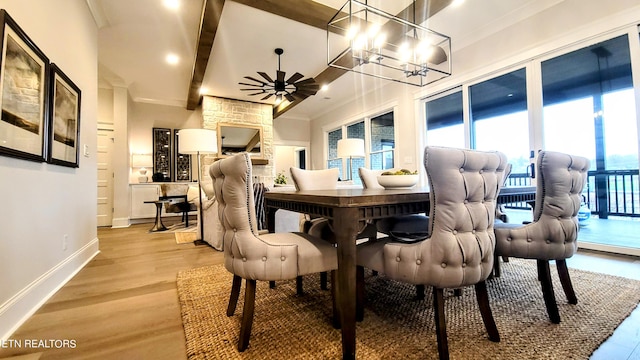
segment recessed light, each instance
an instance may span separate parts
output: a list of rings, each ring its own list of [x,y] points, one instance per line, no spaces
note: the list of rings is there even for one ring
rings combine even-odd
[[[205,87],[201,87],[199,91],[200,94],[203,95],[207,93],[208,91],[209,90]]]
[[[176,10],[180,8],[180,0],[163,0],[163,2],[164,6],[172,10]]]
[[[324,84],[322,85],[320,90],[323,91],[327,91],[328,89],[328,85],[326,84]]]
[[[165,59],[166,59],[167,63],[172,64],[170,65],[175,65],[179,62],[179,58],[177,55],[173,54],[168,54]]]
[[[452,7],[456,7],[459,6],[464,3],[465,0],[453,0],[452,4],[451,5]]]

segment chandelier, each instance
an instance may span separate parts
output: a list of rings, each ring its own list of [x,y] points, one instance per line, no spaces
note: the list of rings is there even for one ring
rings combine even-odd
[[[390,14],[357,0],[348,0],[327,24],[327,60],[329,66],[389,80],[421,87],[451,75],[451,41],[450,37],[431,30],[416,23],[416,1],[413,2],[412,19],[403,19]]]

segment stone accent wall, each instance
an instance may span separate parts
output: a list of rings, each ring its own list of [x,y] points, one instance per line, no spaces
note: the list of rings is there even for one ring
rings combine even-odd
[[[262,128],[264,142],[261,146],[264,158],[269,160],[268,165],[253,165],[253,170],[254,182],[262,182],[268,186],[272,186],[275,176],[274,157],[273,134],[273,111],[272,106],[264,104],[208,96],[204,96],[202,105],[203,117],[202,128],[217,130],[217,126],[218,122],[235,124],[252,125],[260,125]],[[207,171],[210,164],[215,160],[215,156],[204,156],[202,163],[204,167],[203,171]]]

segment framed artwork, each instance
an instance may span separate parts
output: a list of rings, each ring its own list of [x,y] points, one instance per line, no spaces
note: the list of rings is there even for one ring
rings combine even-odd
[[[50,163],[70,167],[79,167],[80,110],[81,98],[81,91],[56,64],[50,64],[50,91],[51,100],[49,104],[49,120],[48,157],[47,161]]]
[[[153,128],[153,171],[152,178],[154,182],[170,182],[172,173],[172,163],[171,159],[172,151],[172,133],[171,129],[165,128]]]
[[[175,161],[174,172],[174,181],[191,181],[191,156],[187,154],[182,154],[178,152],[179,146],[179,129],[174,129],[174,142],[173,147],[175,155],[174,157]]]
[[[48,139],[47,135],[48,127],[48,94],[49,60],[44,54],[9,15],[3,8],[0,12],[1,27],[0,32],[1,51],[0,64],[0,155],[41,162],[47,160]]]

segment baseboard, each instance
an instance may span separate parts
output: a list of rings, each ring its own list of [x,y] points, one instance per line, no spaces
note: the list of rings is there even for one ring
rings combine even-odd
[[[640,257],[640,249],[636,248],[621,247],[617,246],[607,245],[595,243],[591,243],[583,241],[579,241],[577,246],[581,249],[595,250],[597,251],[615,253],[624,255],[628,255]]]
[[[27,320],[53,295],[72,278],[90,261],[99,253],[99,239],[95,238],[83,247],[78,250],[35,280],[4,303],[0,305],[0,333],[0,339],[7,339]]]
[[[112,228],[125,228],[130,226],[130,220],[127,216],[126,218],[113,218],[112,221]]]

